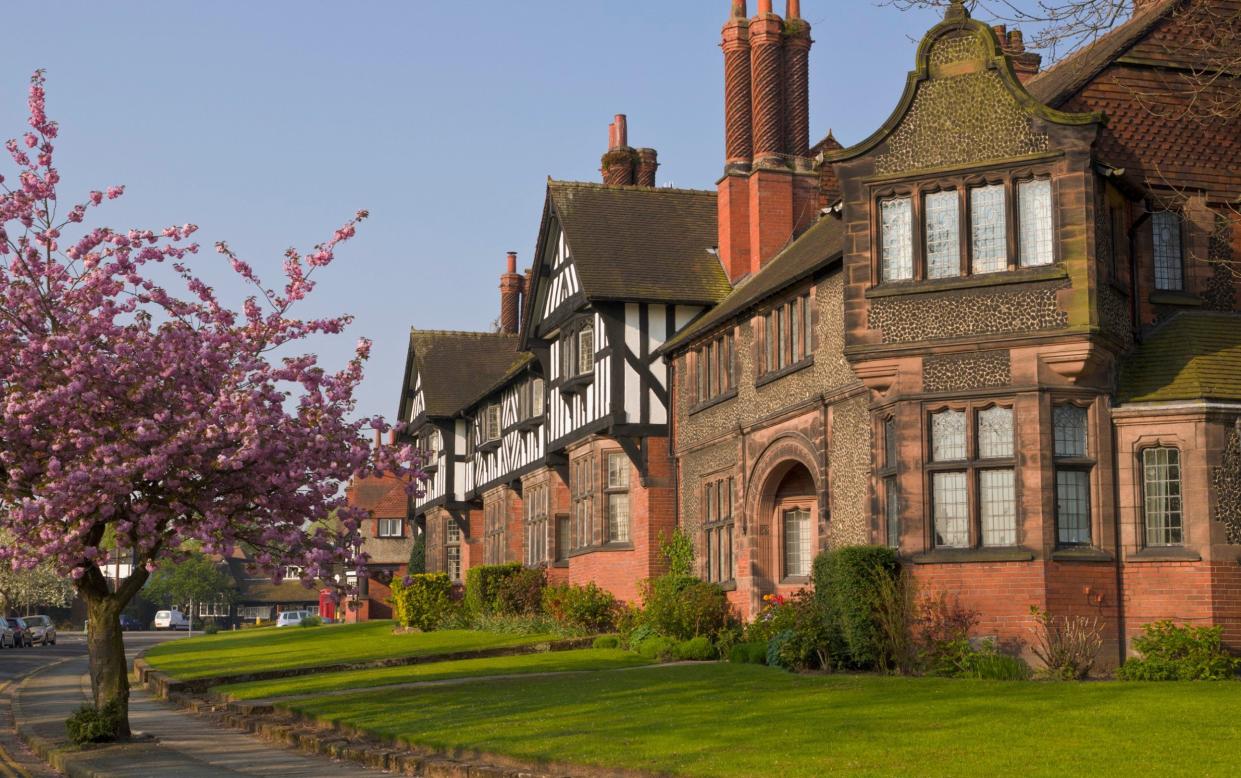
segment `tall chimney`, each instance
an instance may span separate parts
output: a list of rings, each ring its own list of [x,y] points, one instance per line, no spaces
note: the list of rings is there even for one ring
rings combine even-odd
[[[809,55],[812,44],[810,24],[801,18],[799,0],[788,0],[785,24],[784,71],[785,85],[785,152],[796,157],[807,157],[810,147],[809,120]]]
[[[658,168],[657,151],[652,148],[641,148],[637,150],[638,160],[636,179],[636,184],[641,187],[654,188],[656,184],[656,172]]]
[[[751,53],[745,0],[733,0],[731,16],[723,28],[722,41],[725,63],[725,106],[726,166],[749,166],[753,155],[752,101],[751,90]]]
[[[1042,57],[1038,53],[1026,51],[1023,34],[1020,29],[1008,30],[997,27],[996,32],[999,38],[1003,52],[1008,56],[1020,81],[1024,83],[1040,72]]]
[[[758,14],[749,22],[749,39],[751,54],[752,117],[753,125],[753,152],[756,165],[779,164],[784,151],[783,92],[783,23],[779,16],[773,13],[771,0],[759,0]]]
[[[516,272],[517,260],[517,252],[507,252],[506,271],[500,279],[501,304],[500,309],[500,332],[507,334],[517,334],[521,316],[520,301],[524,286],[523,277]]]
[[[608,185],[634,185],[638,157],[637,152],[628,145],[627,118],[624,114],[617,114],[609,128],[609,149],[602,157],[601,170],[604,183]]]

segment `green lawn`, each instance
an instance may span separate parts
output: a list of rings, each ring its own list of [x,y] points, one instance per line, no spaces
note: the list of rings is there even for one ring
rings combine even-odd
[[[526,636],[464,631],[394,634],[392,621],[376,621],[357,624],[304,628],[296,627],[244,630],[166,642],[147,651],[146,660],[155,668],[183,680],[225,675],[318,666],[396,657],[422,656],[532,644],[552,640],[552,636]]]
[[[399,694],[369,692],[291,702],[289,707],[326,720],[344,721],[376,733],[434,747],[470,749],[522,758],[695,776],[942,775],[1236,775],[1241,747],[1241,683],[1161,683],[1155,684],[998,682],[853,676],[799,676],[757,666],[705,664],[555,678],[536,678],[403,691]]]
[[[415,665],[321,674],[214,687],[214,691],[225,693],[236,699],[256,699],[426,681],[485,676],[555,672],[608,670],[649,665],[649,661],[634,653],[616,649],[582,649],[569,651],[449,661]]]

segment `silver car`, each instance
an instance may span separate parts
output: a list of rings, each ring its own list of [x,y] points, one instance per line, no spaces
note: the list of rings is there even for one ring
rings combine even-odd
[[[31,644],[50,645],[55,645],[57,636],[55,626],[49,617],[42,615],[21,617],[29,632],[29,640]]]
[[[17,648],[15,631],[6,618],[0,616],[0,648]]]

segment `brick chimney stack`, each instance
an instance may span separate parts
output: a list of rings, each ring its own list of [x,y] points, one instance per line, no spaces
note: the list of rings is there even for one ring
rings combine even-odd
[[[634,183],[638,159],[636,151],[628,145],[627,116],[618,113],[609,127],[609,146],[601,161],[601,171],[604,183],[608,185],[630,185]]]
[[[506,271],[500,278],[501,307],[500,314],[500,332],[508,334],[517,334],[520,325],[521,313],[520,301],[525,286],[523,276],[517,273],[517,252],[507,252]]]
[[[809,156],[809,55],[812,44],[810,27],[801,17],[800,0],[787,0],[786,19],[774,13],[772,0],[759,0],[756,16],[747,21],[745,0],[733,0],[730,18],[723,28],[722,40],[725,62],[725,96],[726,148],[725,173],[719,184],[719,255],[731,282],[755,272],[813,223],[818,208],[818,179]]]
[[[636,179],[635,184],[641,187],[654,188],[656,184],[656,174],[658,167],[657,151],[652,148],[641,148],[637,150],[638,159]]]
[[[1038,54],[1026,51],[1023,34],[1020,29],[1008,30],[1005,25],[997,25],[992,28],[999,41],[1003,53],[1008,56],[1020,81],[1024,83],[1040,72],[1042,56]]]

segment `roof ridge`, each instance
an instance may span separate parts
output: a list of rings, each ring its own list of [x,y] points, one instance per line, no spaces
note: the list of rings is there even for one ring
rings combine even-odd
[[[597,182],[562,180],[555,179],[549,177],[548,182],[549,186],[555,185],[568,186],[614,191],[629,191],[651,193],[693,194],[713,197],[717,196],[717,192],[711,190],[674,187],[647,187],[635,185],[623,185],[605,184]]]
[[[518,336],[514,333],[479,331],[446,330],[436,329],[423,329],[411,326],[410,330],[410,334],[440,335],[463,336],[469,336],[478,338],[491,337],[516,338]]]

